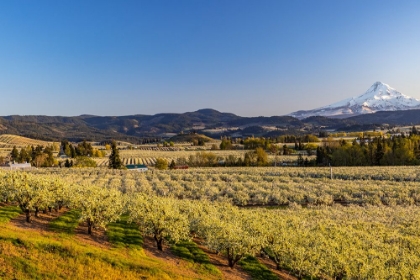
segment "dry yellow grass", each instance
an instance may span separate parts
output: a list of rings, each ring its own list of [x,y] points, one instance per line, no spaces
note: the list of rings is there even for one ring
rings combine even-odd
[[[32,145],[35,146],[39,145],[44,146],[50,145],[54,142],[49,142],[45,141],[32,139],[21,136],[15,135],[5,134],[1,134],[0,137],[0,148],[13,148],[13,146],[20,147],[24,147]]]

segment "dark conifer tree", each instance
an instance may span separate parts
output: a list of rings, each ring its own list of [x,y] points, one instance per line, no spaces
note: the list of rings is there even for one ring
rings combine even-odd
[[[109,157],[109,168],[114,169],[120,169],[124,166],[123,165],[119,155],[119,150],[117,149],[117,145],[115,141],[112,141],[111,146],[111,154]]]

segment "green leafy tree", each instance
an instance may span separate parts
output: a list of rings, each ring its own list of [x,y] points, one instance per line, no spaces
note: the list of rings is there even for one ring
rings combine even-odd
[[[175,243],[181,240],[187,240],[189,237],[189,222],[187,216],[180,211],[180,203],[177,199],[142,195],[138,195],[131,201],[129,203],[127,207],[129,211],[130,221],[137,223],[142,231],[147,235],[153,236],[158,250],[163,251],[163,242]]]
[[[96,161],[86,156],[79,156],[75,158],[75,162],[74,167],[97,167],[97,165]]]
[[[116,189],[108,189],[96,186],[78,186],[73,190],[74,194],[70,204],[71,207],[79,210],[81,214],[81,221],[86,222],[88,229],[88,234],[92,234],[92,229],[98,227],[106,228],[106,225],[111,222],[118,220],[124,211],[125,205],[125,201],[120,191]]]
[[[224,140],[223,138],[220,144],[220,149],[223,150],[228,150],[232,149],[232,142],[228,139],[224,138]]]
[[[167,160],[160,158],[159,157],[156,161],[155,166],[156,169],[163,170],[168,169],[168,164]]]
[[[228,260],[228,264],[232,269],[245,255],[252,255],[256,253],[264,247],[264,241],[260,226],[259,225],[259,217],[250,211],[244,212],[235,207],[228,204],[224,204],[216,208],[215,211],[210,211],[204,215],[200,223],[201,230],[204,237],[209,248],[218,252],[224,253]]]
[[[15,145],[12,150],[10,156],[11,154],[11,160],[14,161],[18,161],[19,157],[19,152],[17,148],[16,147]]]
[[[45,208],[54,204],[54,199],[55,199],[53,190],[54,186],[59,185],[58,183],[54,183],[56,179],[47,176],[35,175],[19,172],[13,172],[5,175],[2,179],[0,185],[0,189],[2,194],[1,197],[8,201],[13,201],[17,203],[26,216],[26,222],[31,223],[31,212],[34,211],[36,217],[40,208]]]
[[[256,161],[256,165],[259,166],[264,166],[268,165],[268,158],[267,154],[264,150],[263,148],[259,147],[255,149]]]

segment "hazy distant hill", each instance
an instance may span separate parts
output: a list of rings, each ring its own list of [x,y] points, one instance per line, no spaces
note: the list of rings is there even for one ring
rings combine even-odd
[[[348,131],[364,129],[370,129],[382,124],[399,125],[413,125],[420,124],[420,110],[390,111],[384,111],[347,118],[337,119],[320,116],[314,116],[299,120],[299,119],[289,116],[255,117],[243,117],[230,113],[224,113],[211,109],[203,109],[198,111],[179,114],[171,113],[165,113],[153,115],[103,116],[84,115],[73,117],[51,116],[10,116],[0,117],[0,134],[15,134],[43,140],[57,141],[65,138],[75,141],[84,139],[99,141],[114,139],[136,143],[145,137],[158,137],[166,133],[175,133],[193,131],[202,133],[215,138],[225,135],[240,136],[248,136],[253,135],[258,136],[273,137],[284,134],[309,133],[317,133],[321,130],[327,129],[332,130],[336,129]]]

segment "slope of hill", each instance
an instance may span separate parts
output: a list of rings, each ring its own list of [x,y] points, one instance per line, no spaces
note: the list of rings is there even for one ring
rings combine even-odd
[[[144,138],[158,139],[164,137],[166,133],[195,132],[204,134],[213,138],[224,136],[240,137],[248,135],[271,137],[288,134],[316,133],[323,129],[334,129],[350,131],[374,127],[381,124],[404,125],[415,125],[420,124],[420,109],[389,111],[384,111],[345,118],[334,118],[322,116],[313,116],[300,119],[290,116],[254,117],[243,117],[228,113],[224,113],[211,109],[204,109],[193,112],[189,112],[181,114],[167,113],[152,115],[106,116],[85,115],[72,117],[48,116],[12,116],[0,117],[0,134],[13,134],[46,141],[59,141],[66,139],[73,141],[79,141],[84,139],[92,141],[108,141],[112,139],[129,142],[135,144],[142,143]],[[377,92],[381,92],[381,100],[386,98],[388,87],[378,84],[366,93],[365,100],[379,98]],[[392,100],[403,100],[402,104],[417,104],[415,100],[409,101],[402,96],[390,92],[389,95],[396,97],[387,103],[374,104],[369,102],[369,108],[380,108],[379,104],[391,106]],[[348,102],[361,103],[355,98]],[[394,103],[393,109],[399,108]],[[307,116],[302,113],[300,117]]]
[[[32,139],[25,137],[14,135],[5,134],[1,134],[0,137],[0,145],[3,146],[11,147],[15,146],[18,147],[35,146],[39,145],[44,147],[53,143],[49,142],[45,141]]]
[[[376,82],[363,94],[357,97],[349,98],[330,105],[307,111],[299,111],[289,114],[292,116],[301,119],[313,116],[339,117],[341,118],[364,114],[374,113],[378,111],[394,111],[401,110],[420,109],[420,100],[407,96],[392,88],[388,85],[380,82]]]
[[[375,114],[355,116],[348,119],[349,121],[360,124],[379,124],[402,125],[416,125],[420,124],[420,109],[415,110],[411,110],[391,111],[380,111],[375,113]]]

